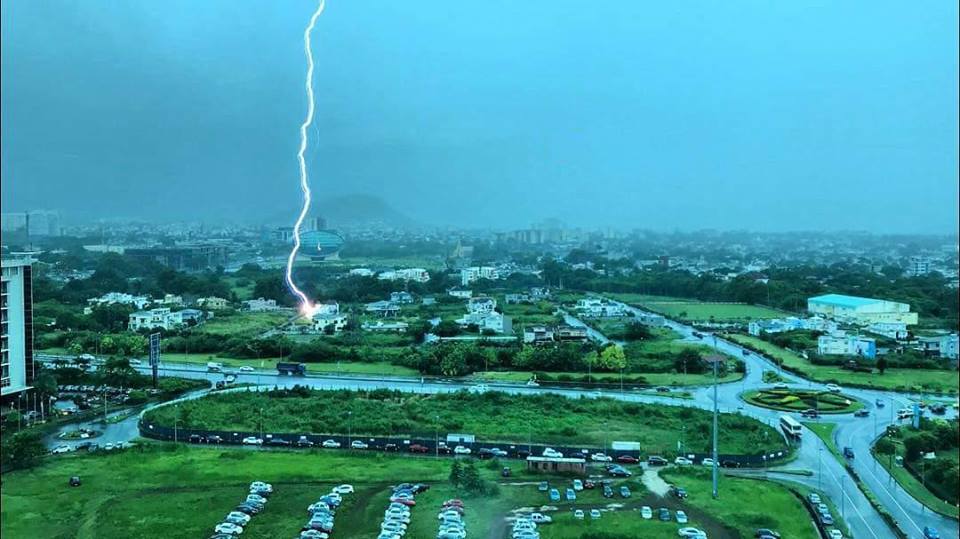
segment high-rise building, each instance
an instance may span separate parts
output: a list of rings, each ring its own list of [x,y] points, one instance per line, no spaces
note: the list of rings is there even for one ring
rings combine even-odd
[[[918,256],[912,256],[909,260],[907,271],[908,276],[921,276],[930,273],[930,260],[924,257]]]
[[[32,315],[32,298],[31,259],[2,259],[2,281],[0,285],[0,324],[2,328],[2,338],[0,344],[0,353],[2,357],[0,364],[0,396],[5,400],[30,388],[34,378]]]

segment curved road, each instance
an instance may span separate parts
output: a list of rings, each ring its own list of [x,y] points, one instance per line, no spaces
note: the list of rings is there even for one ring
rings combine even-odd
[[[858,457],[850,463],[861,479],[909,537],[922,537],[924,526],[937,527],[942,537],[957,537],[960,532],[957,521],[932,512],[900,488],[883,467],[877,464],[870,452],[873,441],[891,424],[896,424],[895,410],[911,406],[915,396],[874,390],[844,389],[845,393],[860,399],[871,413],[870,418],[856,418],[851,414],[831,415],[827,420],[836,424],[834,439],[837,447],[850,446]],[[856,485],[842,464],[831,455],[816,434],[804,428],[805,441],[798,447],[796,460],[788,464],[786,468],[811,470],[814,476],[783,475],[780,479],[799,483],[822,490],[836,504],[854,537],[880,539],[894,537],[894,533]],[[715,346],[717,350],[742,359],[747,367],[742,381],[720,384],[716,401],[721,412],[741,413],[777,428],[781,412],[750,405],[739,397],[747,389],[763,387],[762,371],[778,369],[774,363],[729,341],[707,334],[700,340],[694,336],[692,327],[668,320],[667,326],[689,340]],[[353,377],[312,375],[297,377],[279,375],[274,372],[259,371],[252,373],[237,373],[237,382],[282,387],[304,385],[319,389],[374,389],[385,388],[424,393],[452,392],[477,385],[473,382],[384,377]],[[688,388],[694,397],[690,400],[646,393],[541,387],[504,383],[486,383],[489,387],[512,394],[553,394],[573,398],[598,395],[627,401],[682,406],[694,406],[709,410],[713,408],[713,386]],[[223,379],[222,373],[208,373],[203,365],[161,364],[160,374],[213,381]],[[98,442],[128,440],[136,435],[137,415],[128,420],[108,427]],[[825,385],[784,372],[782,376],[790,385],[823,390]],[[625,309],[641,314],[646,312],[624,304]],[[882,409],[875,404],[878,399],[886,404]],[[139,366],[141,372],[149,372],[149,367]]]

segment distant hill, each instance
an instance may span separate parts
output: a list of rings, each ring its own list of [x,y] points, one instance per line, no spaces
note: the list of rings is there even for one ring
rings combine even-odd
[[[377,224],[392,227],[405,228],[417,226],[416,222],[390,205],[384,200],[376,195],[360,194],[315,198],[311,211],[311,215],[318,215],[323,217],[331,228]],[[271,222],[282,223],[293,221],[295,209],[291,209],[291,213],[287,215],[274,214],[271,218]]]

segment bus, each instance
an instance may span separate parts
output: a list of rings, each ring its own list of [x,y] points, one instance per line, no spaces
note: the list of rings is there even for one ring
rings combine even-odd
[[[802,427],[800,423],[793,418],[787,415],[782,415],[780,418],[780,426],[786,435],[792,437],[800,439],[802,434]]]

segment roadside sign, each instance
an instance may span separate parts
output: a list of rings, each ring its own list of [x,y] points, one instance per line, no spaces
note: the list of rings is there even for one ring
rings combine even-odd
[[[159,332],[150,334],[149,347],[149,364],[151,365],[153,382],[154,387],[156,387],[158,383],[158,367],[160,359],[160,347],[161,335]]]

